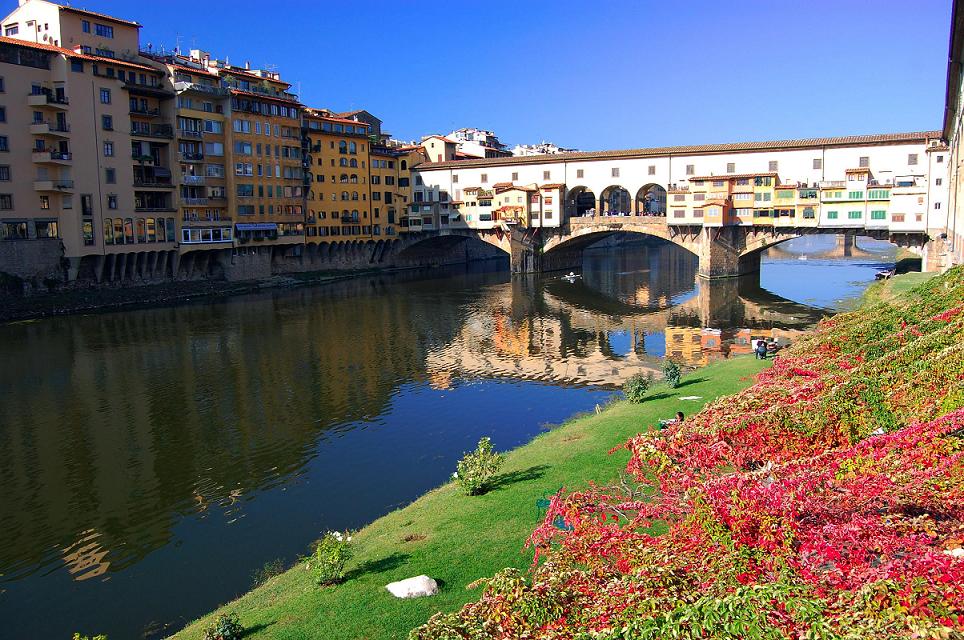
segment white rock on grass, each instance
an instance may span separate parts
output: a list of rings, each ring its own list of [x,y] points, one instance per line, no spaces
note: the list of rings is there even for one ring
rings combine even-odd
[[[395,597],[402,598],[411,598],[427,596],[431,596],[438,593],[438,586],[436,580],[424,575],[410,578],[388,584],[386,587]]]

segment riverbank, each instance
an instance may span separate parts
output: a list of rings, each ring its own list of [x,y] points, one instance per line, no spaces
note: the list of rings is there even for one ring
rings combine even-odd
[[[739,357],[694,371],[676,391],[659,386],[653,389],[647,402],[637,405],[619,401],[595,414],[574,419],[535,438],[532,442],[508,453],[507,460],[495,489],[484,496],[465,497],[452,482],[437,488],[406,507],[380,518],[357,533],[354,539],[357,555],[349,568],[349,579],[342,585],[324,589],[316,586],[301,564],[184,629],[173,637],[184,640],[201,638],[204,627],[220,612],[237,613],[250,632],[245,638],[280,638],[383,639],[406,638],[409,631],[438,610],[451,611],[478,597],[478,591],[466,590],[466,585],[508,566],[526,568],[532,561],[532,552],[523,550],[525,541],[544,516],[535,503],[562,488],[585,488],[590,481],[605,484],[615,481],[629,454],[621,450],[609,456],[608,451],[679,410],[692,414],[717,397],[733,393],[751,384],[753,375],[767,365],[750,357]],[[383,588],[386,583],[424,573],[438,579],[443,587],[436,597],[398,601]],[[681,400],[679,396],[698,396],[697,400]]]

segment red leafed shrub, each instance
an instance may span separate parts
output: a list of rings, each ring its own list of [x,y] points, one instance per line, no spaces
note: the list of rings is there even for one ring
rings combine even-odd
[[[964,286],[959,268],[932,280],[897,302],[877,305],[833,318],[785,353],[745,391],[712,404],[680,425],[635,436],[626,445],[632,455],[626,470],[633,483],[557,495],[528,543],[536,549],[536,562],[528,575],[511,568],[485,581],[481,599],[454,614],[439,614],[411,634],[412,639],[574,638],[964,638],[964,370]]]

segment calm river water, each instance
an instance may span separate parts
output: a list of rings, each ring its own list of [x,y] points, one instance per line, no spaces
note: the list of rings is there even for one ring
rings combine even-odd
[[[587,251],[583,279],[570,283],[555,277],[512,278],[494,266],[369,277],[313,288],[267,292],[211,303],[51,319],[0,326],[0,638],[67,639],[74,630],[120,639],[162,636],[250,587],[252,572],[276,557],[291,562],[326,530],[361,526],[446,480],[460,455],[487,434],[500,450],[522,445],[546,426],[605,401],[622,380],[637,371],[656,370],[666,352],[695,365],[749,350],[752,337],[790,337],[862,291],[877,269],[892,264],[895,254],[884,245],[858,258],[827,257],[833,238],[810,238],[765,259],[760,284],[697,282],[695,258],[671,246],[628,246]]]

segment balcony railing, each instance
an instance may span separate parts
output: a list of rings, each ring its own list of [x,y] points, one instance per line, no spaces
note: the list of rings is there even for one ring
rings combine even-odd
[[[173,139],[173,128],[169,125],[156,125],[151,127],[141,126],[131,126],[131,135],[135,136]]]
[[[174,87],[177,92],[194,91],[220,97],[227,97],[230,93],[229,89],[184,81],[174,82]]]
[[[136,187],[157,188],[168,188],[173,189],[175,185],[174,185],[169,181],[165,181],[139,178],[135,178],[132,184]]]
[[[70,127],[65,123],[54,123],[43,121],[36,121],[31,124],[30,129],[31,134],[38,135],[51,135],[66,136],[70,131]]]
[[[208,198],[204,197],[181,197],[181,205],[195,206],[208,205]]]
[[[201,152],[181,152],[180,156],[182,160],[187,161],[200,161],[204,159],[204,154]]]
[[[846,187],[847,183],[846,181],[820,181],[818,185],[822,188],[841,188]]]
[[[56,163],[69,162],[72,160],[72,154],[68,152],[49,150],[45,151],[39,150],[35,150],[32,155],[32,162],[54,162]]]
[[[145,117],[155,117],[160,115],[160,108],[154,108],[130,107],[130,114],[133,115]]]
[[[33,182],[35,191],[59,191],[72,190],[74,187],[74,180],[37,180]]]
[[[179,137],[191,138],[200,139],[203,137],[203,132],[199,130],[179,129],[178,134]]]
[[[183,175],[182,178],[182,184],[187,185],[205,185],[205,176],[189,175]]]
[[[140,212],[174,212],[177,210],[168,206],[145,206],[135,205],[135,211]]]
[[[69,104],[69,99],[65,96],[58,96],[50,91],[43,91],[39,93],[32,93],[28,95],[28,106],[50,106],[58,108],[67,108]]]

